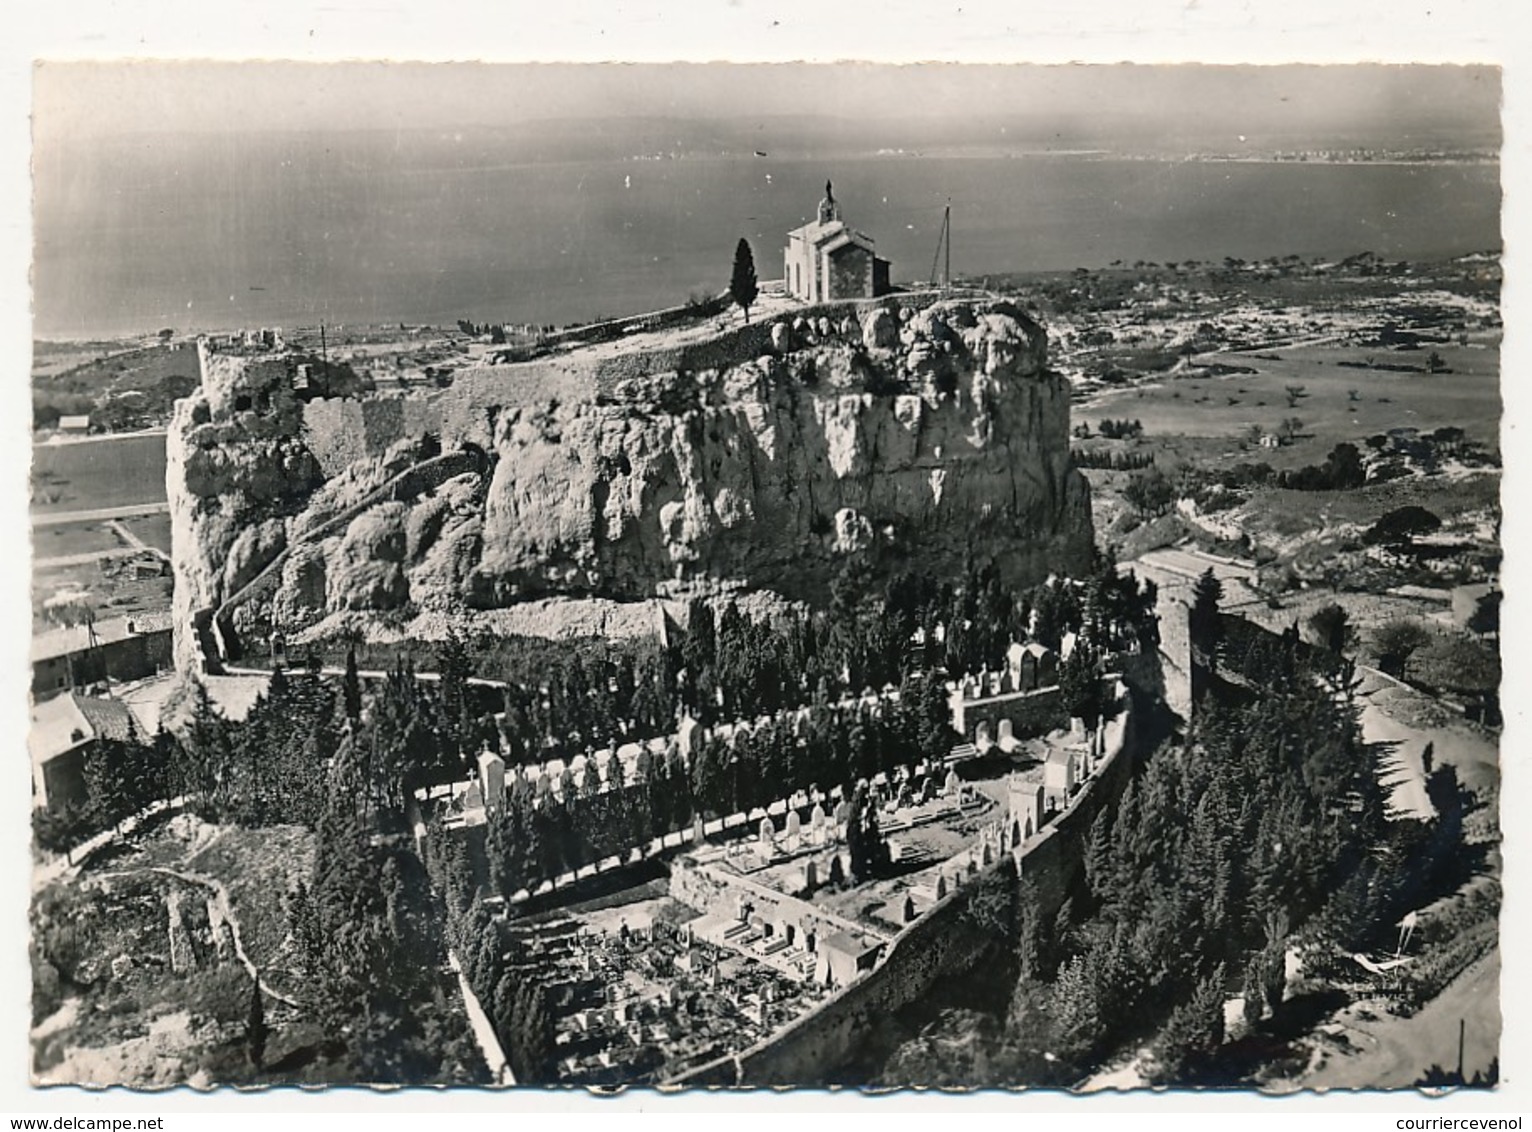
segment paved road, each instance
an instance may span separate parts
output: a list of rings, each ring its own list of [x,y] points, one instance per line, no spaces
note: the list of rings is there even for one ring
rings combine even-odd
[[[116,547],[90,552],[34,560],[33,565],[34,569],[53,569],[92,564],[103,559],[118,559],[135,557],[145,553],[145,549],[130,547]]]
[[[78,523],[95,522],[168,513],[168,502],[157,502],[91,510],[32,514],[31,521],[33,528]]]

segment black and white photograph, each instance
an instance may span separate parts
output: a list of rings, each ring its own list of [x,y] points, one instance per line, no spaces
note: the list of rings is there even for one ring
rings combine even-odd
[[[1501,1067],[1502,68],[1486,64],[483,63],[242,61],[39,59],[31,69],[30,827],[28,1077],[33,1090],[413,1086],[484,1091],[659,1089],[1058,1090],[1081,1097],[1170,1087],[1251,1094],[1496,1089]]]

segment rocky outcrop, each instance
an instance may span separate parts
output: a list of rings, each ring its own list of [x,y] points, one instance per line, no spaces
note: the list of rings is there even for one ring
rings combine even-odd
[[[282,517],[300,511],[323,479],[320,467],[301,439],[302,407],[292,392],[299,362],[287,356],[220,356],[201,350],[202,384],[192,395],[177,402],[167,434],[167,492],[172,526],[174,581],[175,661],[183,671],[199,666],[202,654],[191,626],[217,606],[229,590],[257,574],[286,541]]]
[[[389,442],[325,479],[313,452],[337,446],[305,443],[302,406],[294,404],[280,363],[211,357],[199,392],[178,405],[168,442],[179,624],[238,595],[240,631],[293,630],[346,610],[407,617],[420,610],[488,609],[559,594],[645,599],[724,583],[814,598],[849,557],[871,571],[905,565],[951,576],[971,558],[1021,583],[1087,564],[1092,540],[1086,483],[1070,463],[1068,383],[1047,369],[1045,332],[1019,309],[1001,301],[955,301],[918,310],[893,303],[850,305],[649,356],[601,355],[584,371],[576,354],[554,369],[512,366],[481,369],[417,415],[438,423],[431,435]],[[539,396],[544,371],[555,374],[558,389]],[[178,659],[190,660],[196,646],[178,641]],[[346,414],[314,412],[307,426]]]
[[[1013,305],[994,302],[942,304],[904,317],[889,307],[868,310],[850,335],[833,327],[772,328],[772,342],[814,334],[815,345],[781,350],[718,369],[621,384],[597,401],[505,411],[494,436],[496,470],[486,495],[482,559],[472,582],[472,598],[494,605],[529,594],[576,591],[640,597],[703,578],[735,578],[799,595],[825,582],[839,558],[858,552],[951,574],[970,553],[1020,581],[1085,564],[1092,543],[1086,488],[1068,457],[1068,384],[1047,369],[1043,330]],[[651,413],[657,379],[667,385],[665,401],[686,403],[685,412]]]

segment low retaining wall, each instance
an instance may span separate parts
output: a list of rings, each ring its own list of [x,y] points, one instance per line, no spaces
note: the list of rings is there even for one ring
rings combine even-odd
[[[1022,739],[1044,735],[1051,731],[1069,726],[1069,716],[1063,705],[1061,690],[1056,685],[1049,688],[954,702],[954,726],[969,741],[975,741],[980,723],[987,725],[989,738],[993,741],[1000,739],[1000,723],[1010,720],[1013,738]]]

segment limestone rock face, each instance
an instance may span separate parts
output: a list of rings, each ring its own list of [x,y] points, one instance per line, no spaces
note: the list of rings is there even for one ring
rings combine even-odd
[[[867,313],[861,321],[861,344],[835,342],[689,376],[695,407],[679,414],[656,414],[637,404],[590,402],[506,413],[495,436],[497,466],[487,492],[476,592],[491,602],[555,591],[647,597],[673,583],[717,576],[795,592],[844,555],[881,547],[915,567],[958,570],[969,550],[1016,579],[1034,580],[1054,569],[1084,566],[1092,541],[1086,486],[1068,458],[1068,384],[1045,369],[1045,334],[1038,325],[1009,303],[944,304],[904,317],[886,308]]]
[[[409,599],[409,586],[404,567],[407,546],[406,509],[402,503],[385,502],[362,513],[352,520],[339,544],[333,567],[327,574],[329,608],[336,609],[383,611],[398,608]]]
[[[195,666],[199,655],[191,626],[196,615],[212,608],[254,576],[286,541],[282,517],[298,511],[322,481],[320,467],[302,441],[302,410],[292,391],[296,362],[283,356],[257,359],[202,354],[202,386],[176,405],[167,435],[167,491],[173,538],[175,659],[182,671]]]
[[[919,310],[890,303],[860,313],[807,316],[705,344],[673,362],[571,354],[538,370],[510,368],[475,375],[472,400],[450,388],[428,407],[439,424],[429,440],[394,440],[325,479],[304,440],[304,414],[279,363],[206,358],[203,389],[178,404],[167,442],[179,625],[238,596],[237,627],[292,632],[342,610],[387,615],[499,607],[558,594],[647,599],[728,582],[803,598],[820,596],[848,556],[872,571],[910,567],[952,577],[971,558],[1022,584],[1088,564],[1092,542],[1087,486],[1069,458],[1069,385],[1046,367],[1046,333],[1017,307],[1001,301],[949,301]],[[198,647],[188,630],[177,642],[178,664],[194,659]]]

